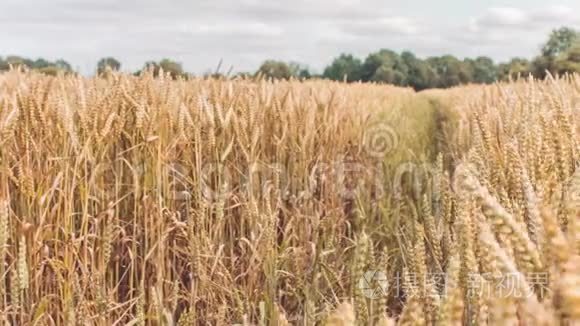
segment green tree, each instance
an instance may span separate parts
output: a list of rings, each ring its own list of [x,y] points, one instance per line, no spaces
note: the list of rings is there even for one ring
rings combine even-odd
[[[71,72],[73,71],[72,67],[68,62],[63,59],[60,59],[56,61],[54,65],[60,70],[67,72]]]
[[[162,59],[159,63],[159,67],[166,73],[169,73],[170,76],[175,79],[176,78],[185,75],[181,63],[168,59],[164,58],[166,59]]]
[[[72,67],[65,61],[61,59],[55,62],[51,62],[43,58],[39,58],[35,60],[30,59],[18,56],[9,56],[4,59],[0,58],[0,71],[4,71],[9,70],[11,66],[15,68],[25,68],[34,70],[50,75],[56,75],[60,71],[68,72],[72,72]]]
[[[171,78],[176,79],[179,77],[185,77],[186,73],[184,72],[181,64],[172,60],[168,59],[163,59],[159,62],[151,61],[146,62],[144,66],[143,70],[137,72],[134,74],[138,75],[142,73],[142,71],[151,71],[155,77],[159,76],[159,75],[162,70],[164,74],[170,74]]]
[[[391,66],[387,65],[382,65],[378,67],[378,68],[372,76],[371,81],[382,83],[384,83],[401,86],[406,86],[407,75],[400,71],[395,69]]]
[[[36,69],[40,69],[48,67],[52,65],[50,62],[42,58],[38,58],[40,59],[36,59],[32,64],[31,68]]]
[[[258,70],[258,74],[260,74],[269,78],[278,79],[289,79],[293,76],[293,72],[291,68],[287,63],[280,61],[271,60],[267,60],[262,64]]]
[[[106,57],[101,59],[100,59],[97,65],[97,72],[99,75],[104,73],[109,70],[115,71],[119,71],[121,68],[121,62],[116,59],[112,57]]]
[[[32,68],[34,64],[32,60],[18,56],[7,56],[5,60],[6,64],[15,68],[22,67],[28,68]]]
[[[472,78],[469,64],[465,63],[450,55],[446,55],[441,57],[432,57],[427,59],[427,61],[430,66],[435,72],[437,77],[435,83],[433,83],[433,87],[442,88],[446,88],[468,83],[472,81]]]
[[[578,32],[573,29],[567,27],[563,27],[552,31],[546,43],[542,47],[540,56],[535,58],[532,63],[532,71],[536,77],[544,78],[546,76],[546,72],[557,73],[556,61],[560,56],[565,54],[572,46],[576,42],[580,39]]]
[[[526,59],[522,58],[513,58],[507,63],[503,63],[499,65],[497,69],[498,71],[498,80],[507,80],[516,78],[519,76],[524,76],[530,73],[531,66],[530,62]]]
[[[365,60],[362,67],[362,80],[367,81],[372,81],[396,85],[405,86],[407,85],[408,72],[408,68],[398,54],[393,51],[385,49],[383,49],[375,53],[370,54]]]
[[[350,54],[346,54],[342,53],[339,57],[335,58],[331,64],[324,69],[323,76],[325,78],[338,81],[346,80],[348,82],[352,82],[357,81],[361,79],[361,72],[362,64],[361,60],[357,58]]]
[[[433,70],[425,61],[418,58],[412,53],[408,51],[406,51],[401,54],[401,58],[405,64],[408,70],[408,74],[407,79],[408,85],[412,87],[416,90],[423,90],[432,87],[433,83],[435,82],[436,76],[435,72]]]
[[[312,77],[312,75],[310,72],[308,67],[299,63],[295,62],[291,62],[290,64],[289,62],[289,66],[291,73],[292,76],[301,79],[308,79]]]
[[[498,76],[497,68],[494,63],[492,59],[488,57],[482,56],[470,61],[472,77],[472,82],[489,84],[495,82]]]
[[[546,77],[547,72],[554,72],[554,58],[547,57],[543,56],[536,56],[538,57],[534,58],[531,64],[531,69],[530,69],[533,75],[538,78],[542,78]]]
[[[561,74],[567,73],[580,72],[580,42],[578,42],[571,47],[565,52],[556,58],[554,62],[554,69],[556,73]]]
[[[563,27],[552,31],[547,42],[543,46],[541,51],[541,55],[545,57],[550,57],[554,58],[567,51],[578,40],[579,36],[578,32],[571,28]]]

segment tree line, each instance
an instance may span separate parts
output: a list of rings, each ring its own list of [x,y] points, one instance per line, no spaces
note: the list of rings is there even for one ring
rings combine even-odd
[[[466,58],[462,60],[450,55],[445,55],[421,59],[408,50],[401,53],[386,49],[382,49],[369,55],[363,60],[351,54],[344,53],[335,58],[320,74],[314,74],[307,67],[297,63],[288,63],[276,60],[266,60],[255,73],[241,73],[237,75],[246,77],[261,76],[276,79],[285,79],[296,78],[301,79],[318,78],[349,82],[369,82],[384,83],[413,88],[417,90],[432,88],[446,88],[462,84],[475,83],[482,83],[486,84],[530,74],[543,79],[547,73],[560,74],[571,72],[580,72],[580,32],[566,26],[552,31],[538,55],[531,60],[516,57],[505,63],[496,63],[489,57]],[[52,62],[41,58],[33,60],[16,56],[9,56],[5,58],[0,57],[0,71],[7,70],[11,67],[24,67],[52,75],[60,73],[74,73],[70,64],[62,59]],[[169,59],[146,62],[142,69],[134,73],[139,75],[142,70],[150,70],[157,75],[161,70],[175,78],[192,76],[185,72],[181,64]],[[109,71],[117,71],[121,69],[121,62],[112,57],[105,57],[97,63],[96,74],[105,74]],[[214,77],[230,77],[217,72],[207,75]]]
[[[76,73],[68,62],[62,59],[52,62],[41,58],[34,60],[17,56],[8,56],[4,58],[0,57],[0,71],[5,71],[13,68],[24,68],[41,72],[50,75],[56,75],[59,73]],[[175,78],[188,76],[181,64],[169,59],[163,59],[158,62],[152,61],[146,62],[143,69],[135,72],[136,76],[143,70],[152,70],[156,76],[161,70]],[[113,57],[105,57],[98,61],[96,71],[98,75],[105,74],[110,71],[119,71],[121,68],[121,62]]]
[[[523,58],[514,58],[507,62],[501,63],[496,63],[489,57],[481,56],[474,59],[466,58],[462,60],[450,55],[431,57],[423,59],[418,57],[409,51],[405,51],[400,54],[388,49],[382,49],[369,55],[363,60],[352,55],[344,53],[334,59],[331,64],[326,67],[321,75],[313,77],[350,82],[370,82],[394,84],[400,86],[411,87],[417,90],[432,88],[446,88],[462,84],[475,83],[487,84],[503,80],[507,80],[531,74],[539,78],[544,78],[549,73],[554,75],[572,72],[580,72],[580,32],[570,28],[563,27],[552,31],[546,43],[542,45],[540,53],[531,60]],[[263,63],[259,70],[262,75],[274,78],[307,78],[313,76],[298,65],[270,60]]]
[[[51,75],[55,75],[60,71],[67,72],[71,72],[73,71],[72,67],[69,63],[62,59],[56,60],[55,62],[51,62],[41,58],[34,60],[17,56],[9,56],[5,58],[0,57],[0,71],[5,71],[10,69],[10,67],[20,67],[24,66],[30,69],[34,69],[47,74]]]

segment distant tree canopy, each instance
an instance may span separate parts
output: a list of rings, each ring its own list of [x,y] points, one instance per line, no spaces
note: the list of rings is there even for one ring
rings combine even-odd
[[[433,67],[426,62],[416,57],[413,53],[406,51],[401,54],[401,57],[404,63],[407,67],[408,74],[407,81],[407,86],[410,86],[418,90],[426,89],[430,87],[435,83],[437,75]]]
[[[264,76],[268,78],[279,79],[286,79],[286,80],[291,78],[306,79],[313,77],[308,68],[301,64],[294,62],[287,63],[282,61],[270,60],[265,60],[259,68],[255,75],[259,75]]]
[[[550,57],[554,58],[564,53],[570,49],[574,43],[578,41],[579,36],[577,31],[567,27],[562,27],[562,28],[552,31],[547,42],[543,46],[541,50],[541,55],[545,57]]]
[[[580,71],[580,70],[575,69],[576,65],[572,62],[566,62],[570,59],[573,59],[573,54],[571,57],[569,53],[575,51],[580,41],[580,36],[579,32],[570,28],[564,27],[559,29],[552,31],[547,42],[542,47],[540,55],[533,60],[530,72],[541,78],[545,77],[546,72],[553,73],[562,73]]]
[[[571,71],[580,71],[580,42],[572,46],[560,55],[554,60],[553,69],[556,73],[560,74],[565,73]]]
[[[158,65],[164,72],[168,73],[174,78],[184,75],[184,71],[181,63],[164,58],[158,64]]]
[[[323,77],[328,79],[340,81],[343,80],[350,82],[358,81],[362,78],[360,76],[362,64],[361,60],[357,58],[350,54],[341,54],[339,57],[335,58],[331,64],[324,69]]]
[[[266,60],[259,68],[257,73],[269,78],[278,79],[288,79],[292,77],[292,71],[290,67],[287,63],[280,61],[270,60]]]
[[[384,49],[377,52],[369,54],[363,62],[359,59],[349,54],[343,54],[336,58],[324,71],[323,78],[335,80],[345,80],[349,82],[358,81],[368,81],[412,87],[419,90],[436,87],[448,87],[468,82],[483,83],[492,83],[498,79],[498,69],[491,58],[485,57],[479,57],[475,59],[467,59],[462,61],[450,55],[438,57],[431,57],[424,60],[417,57],[408,50],[400,54]]]
[[[429,88],[445,88],[468,83],[482,83],[487,84],[502,80],[507,80],[531,74],[539,78],[544,78],[547,72],[554,74],[562,74],[572,72],[580,72],[580,33],[570,28],[565,27],[552,31],[545,44],[541,48],[540,55],[531,61],[521,58],[513,58],[509,62],[497,64],[489,57],[482,56],[474,59],[468,58],[461,60],[451,55],[421,59],[416,57],[413,53],[406,51],[401,54],[385,49],[369,54],[366,59],[362,61],[350,54],[342,54],[333,60],[331,64],[324,69],[323,78],[337,80],[387,83],[402,86],[412,87],[418,90]]]
[[[497,74],[498,80],[504,80],[514,79],[520,76],[524,76],[530,73],[532,67],[530,61],[526,59],[522,58],[514,58],[508,62],[499,64],[497,68]]]
[[[286,80],[292,78],[302,79],[319,78],[349,82],[365,82],[386,83],[421,90],[431,88],[446,88],[469,83],[487,84],[499,81],[513,79],[531,74],[538,78],[544,78],[548,74],[563,74],[573,72],[580,72],[580,33],[572,28],[562,27],[551,32],[547,40],[540,48],[539,54],[531,60],[523,58],[514,58],[504,63],[495,63],[491,58],[483,56],[475,58],[460,59],[451,55],[446,55],[423,58],[418,57],[410,51],[400,53],[387,49],[381,49],[368,55],[364,60],[348,53],[342,53],[326,66],[321,75],[313,74],[308,67],[298,63],[275,60],[265,60],[255,73],[238,73],[231,76],[217,73],[206,74],[207,78],[251,78],[259,75],[268,78]],[[62,59],[53,62],[40,58],[34,60],[17,56],[8,56],[0,59],[0,71],[7,70],[11,67],[19,69],[31,69],[50,75],[73,71],[71,65]],[[180,63],[169,59],[163,59],[159,62],[147,61],[142,69],[134,74],[140,74],[142,70],[150,71],[157,77],[161,71],[175,78],[188,76]],[[109,70],[118,71],[121,67],[121,62],[113,57],[104,57],[97,63],[97,73],[102,74]]]
[[[295,77],[301,79],[306,79],[311,78],[313,77],[308,68],[308,67],[296,62],[292,62],[288,64],[290,71],[292,77]]]
[[[27,69],[36,70],[43,73],[50,75],[56,75],[60,72],[67,73],[74,71],[69,63],[61,59],[51,62],[41,58],[34,60],[18,56],[8,56],[4,58],[0,57],[0,71],[4,71],[8,70],[12,67],[18,69]]]
[[[116,59],[112,57],[108,57],[100,59],[97,65],[97,72],[99,75],[104,73],[109,70],[115,71],[119,71],[121,68],[121,62]]]
[[[185,77],[188,75],[184,71],[181,63],[165,58],[158,62],[150,61],[146,62],[144,66],[142,71],[153,71],[154,76],[158,76],[162,70],[164,74],[168,74],[174,79],[181,77]],[[140,74],[141,72],[140,70],[135,74]]]

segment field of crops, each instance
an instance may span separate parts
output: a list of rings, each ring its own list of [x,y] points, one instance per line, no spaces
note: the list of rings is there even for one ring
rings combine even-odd
[[[412,90],[381,85],[319,81],[218,80],[155,78],[148,72],[139,77],[114,73],[98,79],[73,76],[50,77],[35,73],[12,71],[0,76],[0,323],[16,325],[436,325],[574,325],[580,323],[580,119],[580,77],[522,81],[490,86],[473,86],[417,93]]]

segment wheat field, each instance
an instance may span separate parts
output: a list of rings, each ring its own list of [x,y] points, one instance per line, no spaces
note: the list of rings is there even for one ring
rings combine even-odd
[[[56,76],[14,70],[0,75],[0,321],[7,325],[559,325],[580,324],[580,130],[580,77],[573,76],[422,92],[382,85],[320,81],[174,79],[145,72],[139,77],[114,72],[103,77]]]

